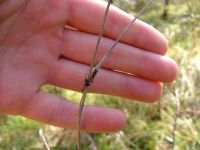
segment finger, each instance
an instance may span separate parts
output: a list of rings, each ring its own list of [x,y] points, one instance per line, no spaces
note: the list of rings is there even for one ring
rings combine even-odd
[[[87,0],[85,1],[71,1],[71,12],[69,16],[68,23],[71,26],[83,31],[95,34],[98,34],[103,18],[106,7],[106,3],[102,1]],[[146,50],[161,54],[164,54],[166,51],[168,46],[166,40],[163,35],[149,25],[141,21],[137,20],[132,26],[122,39],[121,41],[128,44],[133,45],[136,47]],[[104,36],[114,39],[116,39],[125,27],[132,21],[133,17],[129,15],[115,7],[111,7],[109,11],[109,13],[104,32]],[[83,8],[84,5],[84,10]]]
[[[152,102],[158,99],[161,95],[162,91],[160,83],[158,83],[140,78],[134,76],[121,73],[107,70],[101,68],[95,77],[94,82],[90,88],[89,87],[90,92],[105,94],[118,96],[131,99],[135,99],[147,102]],[[58,86],[77,91],[81,91],[89,70],[89,66],[71,61],[63,59],[61,59],[54,67],[53,65],[51,70],[52,70],[49,74],[49,83]]]
[[[149,52],[121,43],[119,43],[113,51],[106,62],[103,67],[110,69],[117,70],[133,74],[137,76],[156,81],[163,82],[168,82],[173,81],[176,77],[177,71],[177,67],[175,62],[169,58],[164,56]],[[93,53],[96,42],[97,36],[77,31],[73,31],[69,30],[71,31],[66,31],[65,36],[64,43],[62,51],[62,55],[66,58],[79,62],[87,64],[90,64],[93,57]],[[102,38],[98,54],[98,62],[102,58],[105,53],[112,45],[114,41],[110,39],[106,38]],[[79,41],[76,40],[79,39]]]
[[[73,129],[76,129],[76,124],[78,108],[78,105],[72,102],[68,101],[61,97],[57,96],[41,91],[39,91],[26,107],[21,115],[25,116],[25,117],[40,121],[45,123],[61,127]],[[85,106],[83,111],[82,124],[82,129],[86,131],[93,132],[114,132],[120,130],[124,127],[126,121],[125,114],[120,111],[115,109],[99,107],[91,106]]]

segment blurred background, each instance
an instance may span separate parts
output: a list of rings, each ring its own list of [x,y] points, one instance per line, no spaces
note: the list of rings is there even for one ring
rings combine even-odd
[[[153,4],[140,17],[140,19],[152,25],[165,35],[169,41],[169,50],[167,55],[175,59],[179,66],[180,70],[177,80],[170,84],[164,84],[164,93],[161,99],[157,102],[153,104],[146,104],[139,102],[135,102],[116,97],[94,94],[89,94],[87,98],[87,104],[103,106],[107,106],[120,109],[126,113],[128,120],[126,127],[120,132],[112,134],[91,134],[85,133],[83,136],[83,150],[173,150],[200,150],[200,60],[200,0],[155,0]],[[41,127],[44,131],[45,135],[52,150],[75,150],[76,132],[69,130],[43,124],[22,117],[14,116],[0,116],[0,150],[24,150],[45,149],[40,139],[38,132]],[[115,0],[114,5],[133,15],[141,9],[147,0]],[[77,102],[79,102],[81,94],[79,93],[47,85],[43,88],[47,91],[72,99]]]

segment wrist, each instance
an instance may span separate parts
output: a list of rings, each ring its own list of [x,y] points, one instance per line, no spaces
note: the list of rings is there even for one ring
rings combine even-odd
[[[21,8],[25,4],[26,0],[0,0],[0,22],[6,19],[11,16]]]

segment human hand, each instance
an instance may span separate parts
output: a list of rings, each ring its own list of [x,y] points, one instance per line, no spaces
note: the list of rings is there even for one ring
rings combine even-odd
[[[76,120],[78,109],[78,105],[72,102],[64,100],[64,98],[45,92],[40,89],[44,84],[49,84],[77,91],[81,91],[85,79],[88,73],[90,64],[104,13],[106,5],[104,2],[91,0],[65,0],[61,1],[53,0],[32,0],[0,1],[0,113],[4,114],[21,115],[35,120],[62,127],[76,129]],[[162,86],[161,82],[170,82],[175,79],[177,72],[177,67],[175,62],[164,55],[167,49],[167,43],[165,38],[157,31],[143,22],[137,20],[129,31],[113,51],[107,62],[103,66],[96,76],[93,83],[89,89],[91,92],[118,96],[131,99],[135,99],[146,102],[153,102],[161,96],[162,92]],[[95,132],[112,132],[120,130],[124,125],[127,120],[121,111],[110,108],[106,108],[91,106],[85,106],[82,125],[84,130]],[[110,7],[109,15],[100,47],[98,59],[100,59],[104,52],[111,47],[114,41],[123,29],[133,18],[115,7]],[[77,29],[73,30],[66,28],[66,24]]]

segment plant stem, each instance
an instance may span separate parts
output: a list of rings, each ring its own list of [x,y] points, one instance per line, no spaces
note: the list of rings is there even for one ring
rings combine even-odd
[[[100,31],[94,53],[91,63],[90,70],[88,76],[85,81],[82,92],[82,96],[80,101],[79,110],[78,108],[77,126],[77,144],[76,149],[79,150],[81,149],[81,124],[82,114],[85,102],[86,97],[88,92],[88,88],[92,83],[94,79],[94,78],[98,71],[109,56],[111,52],[124,35],[130,28],[132,25],[136,20],[143,12],[153,1],[154,0],[149,0],[147,4],[140,10],[129,24],[128,24],[117,38],[113,45],[112,46],[101,59],[96,66],[95,66],[97,54],[98,48],[99,50],[100,41],[103,35],[104,27],[105,29],[105,24],[110,6],[113,1],[114,0],[109,0],[107,6],[104,17],[102,25],[100,29]]]
[[[178,92],[178,90],[175,90],[174,95],[175,96],[175,100],[176,104],[175,103],[176,107],[176,111],[174,121],[172,133],[172,137],[173,141],[172,146],[172,150],[176,149],[175,148],[176,142],[176,137],[177,123],[180,110],[179,106],[180,108],[180,102]]]
[[[46,150],[50,150],[50,148],[44,135],[44,133],[42,129],[39,130],[39,135],[46,149]]]
[[[103,20],[102,27],[101,25],[100,31],[97,42],[94,52],[93,57],[92,59],[89,73],[88,77],[89,79],[92,74],[92,70],[95,65],[96,61],[97,54],[99,47],[101,39],[103,35],[104,30],[106,21],[108,14],[109,9],[112,2],[112,0],[108,0],[108,2],[107,6]]]
[[[95,67],[96,70],[98,70],[103,64],[107,59],[110,54],[117,44],[122,38],[125,34],[131,27],[133,24],[138,18],[147,8],[153,1],[154,0],[149,0],[147,4],[139,11],[133,19],[124,29],[118,37],[112,46],[106,53]]]
[[[96,61],[97,53],[97,52],[99,48],[101,38],[102,38],[105,25],[105,24],[108,14],[109,9],[112,2],[112,0],[109,0],[107,6],[103,20],[102,27],[101,25],[100,31],[97,42],[94,52],[93,57],[91,63],[90,69],[87,79],[85,81],[82,92],[82,96],[80,102],[78,113],[77,122],[77,145],[76,149],[79,150],[81,149],[81,122],[82,114],[85,102],[86,96],[88,91],[88,87],[92,84],[94,78],[97,72],[97,70],[95,69],[93,69]]]
[[[88,89],[88,87],[85,87],[83,91],[82,90],[82,95],[79,107],[78,115],[77,124],[77,150],[80,150],[81,148],[81,122],[83,109],[87,93]]]

